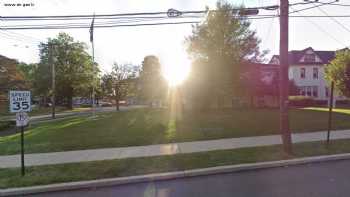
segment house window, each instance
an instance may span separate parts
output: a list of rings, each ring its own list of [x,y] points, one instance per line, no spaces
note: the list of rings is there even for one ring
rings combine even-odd
[[[305,68],[301,68],[300,71],[300,78],[305,79],[306,71],[306,69]]]
[[[314,97],[318,97],[318,87],[317,86],[313,86],[312,89],[312,96]]]
[[[328,97],[329,97],[329,88],[327,87],[325,87],[325,96]]]
[[[306,94],[307,92],[307,96],[312,96],[312,87],[311,86],[307,86],[306,89],[307,89]]]
[[[318,68],[313,68],[313,79],[318,79]]]
[[[306,90],[305,92],[305,87],[301,87],[299,88],[300,92],[300,96],[301,95],[305,96]]]
[[[315,62],[315,60],[316,58],[314,54],[306,54],[304,57],[304,62]]]

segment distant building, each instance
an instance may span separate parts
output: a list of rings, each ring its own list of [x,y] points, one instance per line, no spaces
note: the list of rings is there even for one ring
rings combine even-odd
[[[327,100],[330,95],[330,91],[328,86],[324,77],[325,75],[324,66],[332,61],[335,57],[335,51],[317,51],[310,47],[303,50],[293,50],[289,52],[289,79],[294,81],[299,90],[299,95],[308,96],[312,97],[316,100]],[[279,65],[279,55],[274,55],[270,60],[269,64]],[[336,96],[336,100],[343,100],[347,98],[340,96]]]
[[[265,106],[276,107],[278,106],[278,99],[279,91],[278,80],[279,66],[272,64],[266,64],[250,62],[242,62],[241,65],[242,70],[241,71],[241,84],[243,87],[243,93],[244,101],[251,106],[261,107]]]

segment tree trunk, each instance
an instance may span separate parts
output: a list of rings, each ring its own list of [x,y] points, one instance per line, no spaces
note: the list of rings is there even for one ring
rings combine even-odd
[[[116,110],[119,111],[120,111],[119,102],[119,98],[117,95],[115,98],[116,106]]]
[[[253,108],[254,108],[254,96],[252,95],[250,95],[250,107]]]
[[[73,88],[71,87],[69,87],[69,90],[67,98],[68,102],[67,103],[67,108],[69,109],[73,109]]]
[[[221,108],[220,100],[220,96],[218,94],[217,99],[217,109],[220,110]]]
[[[68,101],[67,105],[68,109],[73,109],[73,100],[72,96],[70,96],[68,97]]]
[[[43,97],[43,107],[47,107],[47,96],[45,94]]]

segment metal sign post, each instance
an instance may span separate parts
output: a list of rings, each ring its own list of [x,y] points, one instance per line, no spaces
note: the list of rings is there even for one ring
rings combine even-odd
[[[332,128],[332,112],[333,108],[334,92],[334,83],[332,80],[331,85],[331,93],[329,101],[329,108],[328,123],[327,138],[326,142],[328,147],[330,140],[330,132]]]
[[[28,114],[24,112],[20,112],[16,114],[16,126],[19,127],[20,127],[21,131],[21,173],[23,177],[25,174],[24,154],[24,127],[28,125],[29,119]]]
[[[20,128],[21,132],[21,173],[23,177],[25,174],[24,152],[24,127],[28,125],[29,121],[29,117],[27,113],[25,113],[31,111],[31,95],[30,91],[10,91],[9,94],[9,102],[10,112],[12,113],[16,113],[16,126]]]
[[[24,126],[21,126],[21,175],[24,176],[25,174],[25,170],[24,155]]]

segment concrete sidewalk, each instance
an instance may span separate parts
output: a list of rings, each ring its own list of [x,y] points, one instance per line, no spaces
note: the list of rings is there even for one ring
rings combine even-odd
[[[155,156],[179,154],[182,153],[191,153],[218,150],[235,149],[249,147],[265,146],[281,144],[281,139],[280,135],[271,135],[267,136],[246,137],[203,141],[186,142],[178,143],[128,147],[99,149],[75,151],[60,152],[29,154],[25,154],[25,162],[26,166],[34,166],[54,164],[72,163],[79,162],[105,160]],[[326,139],[326,131],[320,132],[292,134],[293,143],[321,141]],[[0,168],[20,167],[20,155],[9,155],[7,156],[0,156]],[[339,131],[333,131],[331,134],[331,139],[350,139],[350,130],[343,130]]]

